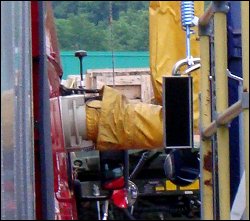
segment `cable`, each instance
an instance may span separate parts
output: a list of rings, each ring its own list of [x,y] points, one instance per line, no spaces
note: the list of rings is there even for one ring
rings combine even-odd
[[[113,87],[115,87],[115,80],[114,65],[114,56],[113,41],[113,27],[112,22],[113,24],[113,18],[112,13],[113,15],[112,8],[112,1],[109,1],[109,16],[110,32],[110,42],[112,57],[112,65],[113,81]]]
[[[125,214],[129,220],[136,220],[136,218],[132,215],[130,213],[127,208],[123,208],[125,209],[121,209]]]

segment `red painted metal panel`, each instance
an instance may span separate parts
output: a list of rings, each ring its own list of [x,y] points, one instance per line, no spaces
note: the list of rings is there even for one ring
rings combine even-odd
[[[69,189],[69,184],[72,180],[72,178],[68,176],[68,156],[65,150],[64,145],[62,126],[61,121],[59,101],[58,97],[50,99],[51,115],[51,126],[52,148],[53,152],[54,170],[54,178],[55,198],[57,207],[56,210],[56,217],[64,220],[69,219],[77,219],[75,199],[73,192]]]
[[[34,143],[35,171],[35,180],[36,208],[35,206],[36,212],[36,217],[38,220],[42,219],[42,211],[41,180],[40,162],[39,145],[38,146],[39,141],[38,129],[36,126],[36,122],[40,121],[39,120],[39,93],[38,89],[39,81],[39,47],[39,33],[38,26],[39,28],[38,9],[38,2],[32,0],[31,5],[31,20],[32,42],[32,57],[33,61],[32,65],[33,71],[32,69],[33,75],[33,99],[34,121],[35,125],[34,130]]]
[[[66,150],[65,151],[60,112],[59,99],[60,91],[59,93],[60,79],[62,72],[59,51],[52,10],[50,2],[46,2],[45,30],[46,42],[47,70],[50,94],[50,104],[51,130],[54,176],[50,179],[54,179],[55,203],[55,218],[61,220],[68,220],[77,219],[75,199],[73,192],[69,189],[69,184],[72,180],[72,178],[68,176],[68,162]],[[35,124],[37,121],[38,123],[41,116],[39,116],[39,93],[44,93],[38,90],[39,82],[39,57],[40,53],[39,48],[39,40],[43,37],[39,35],[39,17],[38,15],[39,11],[38,2],[31,1],[32,41],[33,71],[33,83],[34,117]],[[42,219],[42,203],[41,188],[42,190],[41,181],[40,156],[38,145],[39,139],[38,131],[35,125],[34,131],[35,139],[35,171],[36,193],[36,215],[37,219]]]

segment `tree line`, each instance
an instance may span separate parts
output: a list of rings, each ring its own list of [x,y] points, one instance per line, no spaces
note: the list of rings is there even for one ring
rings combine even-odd
[[[62,50],[76,50],[83,49],[89,51],[149,51],[149,1],[52,1],[58,38],[61,51]]]

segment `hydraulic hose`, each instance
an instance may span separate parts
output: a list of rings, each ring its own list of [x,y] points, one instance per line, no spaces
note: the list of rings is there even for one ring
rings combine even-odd
[[[139,161],[136,166],[132,172],[129,177],[130,180],[136,177],[136,176],[141,170],[147,161],[157,154],[158,157],[159,153],[159,152],[152,151],[148,150],[149,151],[144,152],[141,157]]]
[[[129,220],[136,220],[136,218],[129,212],[127,208],[123,209],[121,209]]]

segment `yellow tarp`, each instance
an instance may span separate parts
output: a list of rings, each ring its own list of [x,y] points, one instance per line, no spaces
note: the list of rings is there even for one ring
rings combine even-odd
[[[88,140],[91,140],[96,143],[97,138],[98,134],[98,128],[99,120],[101,112],[101,107],[102,101],[96,100],[92,100],[94,101],[87,102],[86,105],[86,118],[87,132],[87,136]]]
[[[96,147],[98,150],[139,149],[150,149],[163,147],[163,131],[162,110],[162,106],[142,103],[130,103],[128,99],[117,90],[104,85],[103,99],[102,102],[98,101],[94,101],[88,102],[86,106],[87,118],[87,133],[88,139],[92,140],[96,143]]]
[[[92,101],[88,103],[86,107],[87,115],[87,129],[88,139],[93,140],[96,144],[97,150],[126,149],[150,149],[163,147],[163,132],[162,109],[162,105],[157,105],[141,103],[130,103],[128,99],[118,91],[106,86],[104,86],[103,101]],[[181,26],[180,1],[151,1],[149,10],[150,31],[150,66],[155,97],[159,104],[162,104],[162,76],[171,76],[172,69],[176,62],[182,59],[186,58],[186,49],[185,34]],[[197,70],[196,73],[192,73],[194,89],[194,104],[193,108],[194,112],[194,128],[198,131],[198,107],[199,77],[200,74]],[[195,27],[196,34],[191,35],[191,55],[194,57],[200,57],[197,27]],[[204,3],[195,1],[195,15],[199,17],[203,14]]]
[[[186,58],[186,50],[185,31],[182,30],[181,22],[180,1],[151,1],[149,9],[149,28],[150,50],[150,68],[152,76],[152,82],[155,96],[156,100],[159,104],[162,104],[162,76],[171,76],[172,69],[176,62],[182,59]],[[198,119],[199,115],[198,110],[198,103],[199,83],[200,71],[192,72],[194,89],[193,90],[194,94],[193,95],[194,103],[193,107],[194,113],[194,122],[195,134],[198,129]],[[198,36],[198,32],[197,27],[194,26],[195,34],[191,35],[191,55],[194,57],[200,57]],[[204,10],[204,1],[194,1],[195,13],[196,16],[199,17],[203,14]]]

